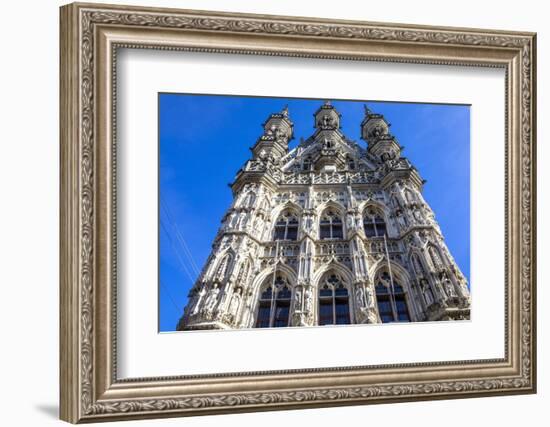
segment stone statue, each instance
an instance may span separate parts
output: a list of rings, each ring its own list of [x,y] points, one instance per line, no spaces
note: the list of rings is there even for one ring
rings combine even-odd
[[[240,307],[241,297],[241,288],[237,288],[236,292],[233,295],[230,302],[229,309],[229,314],[231,314],[234,318],[236,315],[238,311],[239,305]]]
[[[365,307],[365,295],[363,286],[359,284],[360,285],[357,285],[355,289],[356,299],[356,307],[358,308]]]
[[[333,121],[333,119],[328,115],[324,115],[322,118],[323,126],[327,127],[332,125]]]
[[[406,227],[406,221],[402,210],[400,209],[399,208],[396,212],[396,218],[399,229],[402,230]]]
[[[347,215],[346,222],[348,231],[349,230],[351,230],[355,228],[355,219],[353,215]]]
[[[412,214],[413,212],[413,217],[416,223],[421,223],[422,221],[422,215],[420,210],[418,206],[415,206],[413,209]]]
[[[295,291],[295,295],[294,308],[295,311],[300,311],[302,308],[302,289],[297,287]]]
[[[206,291],[204,287],[202,287],[198,293],[194,296],[191,304],[189,307],[189,314],[192,315],[197,313],[203,298],[206,293]]]
[[[377,125],[373,128],[372,133],[374,137],[378,137],[384,134],[385,134],[385,130],[383,126],[381,125]]]
[[[449,297],[455,297],[456,293],[453,285],[449,278],[447,277],[446,273],[443,273],[441,279],[444,288],[446,293]]]
[[[367,307],[371,308],[375,306],[375,299],[374,292],[372,286],[368,285],[366,287],[366,303]]]
[[[213,311],[218,301],[218,297],[220,292],[217,282],[212,289],[210,291],[206,299],[205,304],[205,310],[209,311]]]
[[[313,295],[312,286],[306,286],[305,289],[304,293],[305,301],[305,309],[304,311],[308,313],[312,313],[313,309]]]
[[[281,130],[277,128],[275,131],[275,138],[277,142],[284,142],[286,141],[286,137],[285,133]]]
[[[244,306],[242,311],[240,323],[240,327],[247,327],[252,313],[252,296],[253,294],[251,290],[249,290],[244,297]]]

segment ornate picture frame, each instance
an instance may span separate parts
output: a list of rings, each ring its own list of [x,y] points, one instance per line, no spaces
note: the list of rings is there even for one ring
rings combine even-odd
[[[530,393],[536,392],[536,100],[536,34],[530,33],[362,22],[75,3],[61,7],[60,120],[61,149],[60,290],[60,418],[71,423],[314,407]],[[505,337],[503,358],[477,360],[321,368],[266,372],[222,373],[189,376],[121,379],[117,377],[117,336],[116,332],[117,290],[116,82],[116,61],[119,48],[274,56],[456,66],[498,67],[505,70],[505,190]]]

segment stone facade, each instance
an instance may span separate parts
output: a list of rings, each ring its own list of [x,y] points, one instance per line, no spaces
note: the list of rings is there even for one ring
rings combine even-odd
[[[238,172],[232,185],[233,203],[224,216],[211,253],[197,281],[189,293],[189,301],[178,324],[178,330],[271,327],[470,319],[470,295],[466,280],[450,254],[434,215],[422,196],[423,181],[414,167],[401,153],[401,148],[384,117],[365,108],[365,117],[360,125],[362,138],[368,144],[366,149],[343,135],[340,125],[341,116],[328,101],[314,113],[315,132],[290,151],[288,145],[293,136],[293,125],[287,109],[271,115],[263,125],[264,131],[252,149],[252,156]]]

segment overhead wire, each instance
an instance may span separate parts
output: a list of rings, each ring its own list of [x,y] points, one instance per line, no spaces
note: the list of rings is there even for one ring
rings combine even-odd
[[[164,284],[162,280],[159,280],[161,287],[166,293],[167,294],[169,299],[174,307],[176,312],[178,315],[181,314],[181,311],[171,294],[169,290]]]
[[[187,259],[192,269],[196,276],[199,276],[200,272],[198,267],[190,251],[185,239],[182,234],[177,223],[174,220],[169,207],[165,201],[162,196],[160,198],[161,206],[164,210],[167,218],[173,230],[177,240],[183,250],[184,255]]]
[[[195,280],[182,258],[180,254],[180,252],[176,247],[175,243],[167,229],[162,218],[161,218],[160,222],[161,226],[165,233],[168,238],[174,252],[175,253],[180,265],[188,277],[192,285],[195,281]]]

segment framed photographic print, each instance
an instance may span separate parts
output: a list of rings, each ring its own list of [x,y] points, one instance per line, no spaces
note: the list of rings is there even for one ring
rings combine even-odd
[[[527,393],[536,391],[535,278],[535,34],[529,33],[102,5],[70,4],[61,9],[61,419],[74,422],[191,415]]]
[[[469,266],[470,106],[461,105],[369,102],[369,106],[356,101],[269,98],[191,94],[163,93],[159,95],[159,255],[160,331],[289,327],[455,320],[470,320]],[[444,234],[421,191],[424,186],[444,224]],[[459,258],[456,262],[442,238],[446,235]],[[401,134],[406,141],[407,157],[394,134]],[[256,140],[250,153],[245,141]],[[435,178],[425,187],[423,177]],[[386,117],[394,117],[392,131]],[[307,136],[294,143],[297,133]],[[417,158],[422,177],[413,160]],[[417,131],[409,132],[412,123]]]

